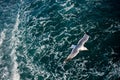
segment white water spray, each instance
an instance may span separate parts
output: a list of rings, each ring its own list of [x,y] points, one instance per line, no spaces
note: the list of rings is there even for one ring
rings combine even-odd
[[[16,22],[13,28],[12,32],[12,36],[10,46],[11,50],[12,48],[11,54],[12,64],[13,62],[12,69],[11,73],[12,71],[11,76],[11,80],[20,80],[20,76],[18,72],[18,68],[17,70],[18,65],[16,59],[17,59],[16,54],[16,50],[18,43],[19,45],[19,40],[16,36],[19,31],[18,30],[19,22],[20,24],[19,18],[19,14],[17,14]]]
[[[6,30],[5,28],[1,33],[0,36],[0,47],[1,47],[4,40],[6,36],[5,34]]]

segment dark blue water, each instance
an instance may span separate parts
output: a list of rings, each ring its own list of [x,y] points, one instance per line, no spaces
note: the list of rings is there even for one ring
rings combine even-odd
[[[119,80],[120,78],[120,4],[120,0],[1,0],[0,3],[0,80]],[[88,49],[88,51],[83,51],[79,53],[76,57],[67,63],[63,64],[64,59],[69,55],[71,51],[70,46],[73,44],[77,44],[78,40],[84,35],[84,31],[85,32],[89,33],[90,38],[85,45]]]

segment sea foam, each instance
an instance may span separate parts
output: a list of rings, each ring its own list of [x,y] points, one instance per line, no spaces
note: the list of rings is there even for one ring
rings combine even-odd
[[[19,44],[19,40],[16,36],[16,35],[18,32],[18,27],[20,22],[19,18],[19,14],[17,14],[17,16],[15,24],[12,31],[12,36],[10,46],[11,50],[12,48],[11,54],[12,64],[13,62],[12,69],[11,73],[12,71],[11,76],[11,80],[20,80],[20,76],[18,72],[18,68],[17,70],[18,65],[16,59],[17,59],[16,52],[17,45]]]

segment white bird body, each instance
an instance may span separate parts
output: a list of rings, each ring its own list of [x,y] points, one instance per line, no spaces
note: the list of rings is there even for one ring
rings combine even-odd
[[[71,46],[72,50],[68,57],[64,60],[64,64],[65,63],[75,57],[79,52],[79,51],[88,50],[85,46],[84,48],[84,44],[88,41],[89,37],[87,34],[84,34],[83,38],[78,41],[77,45],[73,45]]]

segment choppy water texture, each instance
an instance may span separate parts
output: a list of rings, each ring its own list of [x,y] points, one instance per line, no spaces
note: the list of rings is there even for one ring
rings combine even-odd
[[[119,80],[120,78],[120,4],[120,0],[0,0],[0,80]],[[88,32],[90,37],[89,41],[85,45],[90,51],[84,51],[79,53],[75,58],[64,65],[63,64],[64,59],[69,55],[71,51],[70,46],[73,44],[77,44],[77,42],[84,34],[84,32]]]

